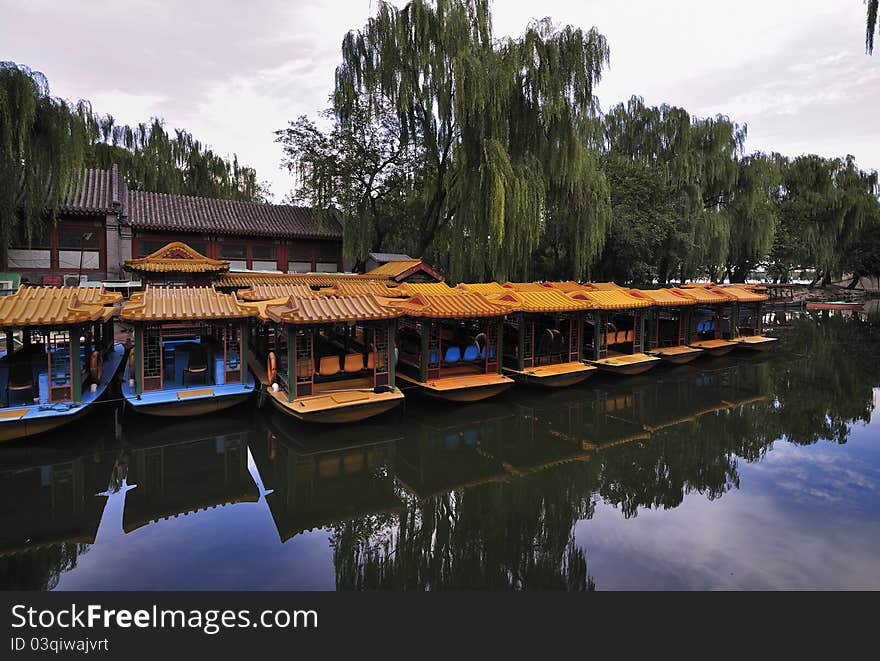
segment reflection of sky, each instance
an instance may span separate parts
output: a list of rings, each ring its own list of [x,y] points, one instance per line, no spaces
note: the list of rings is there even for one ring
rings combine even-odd
[[[803,447],[779,440],[759,463],[738,462],[741,486],[713,502],[698,493],[690,493],[679,507],[672,510],[640,510],[637,517],[625,520],[619,510],[599,502],[593,519],[576,524],[576,542],[586,550],[589,571],[598,589],[617,588],[703,589],[708,588],[880,588],[880,411],[875,409],[870,425],[853,425],[848,444],[839,445],[823,442]]]
[[[334,589],[335,583],[332,556],[327,533],[321,530],[303,533],[281,544],[253,460],[249,457],[248,467],[260,486],[261,496],[258,502],[228,505],[151,523],[127,534],[122,529],[124,498],[123,491],[109,496],[95,544],[78,559],[76,568],[62,575],[57,589],[125,589],[138,590],[161,589],[203,590],[250,589]]]

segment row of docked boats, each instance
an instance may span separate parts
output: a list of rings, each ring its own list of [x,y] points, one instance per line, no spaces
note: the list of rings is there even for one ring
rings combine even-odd
[[[214,286],[192,287],[147,286],[127,301],[99,287],[27,287],[0,300],[0,323],[5,341],[0,358],[0,440],[24,437],[53,428],[81,415],[104,395],[113,379],[121,373],[121,393],[128,407],[140,413],[163,416],[193,416],[231,407],[255,395],[285,414],[303,421],[338,423],[362,420],[397,407],[404,397],[401,387],[441,400],[465,403],[495,396],[517,382],[544,387],[568,387],[583,381],[599,370],[620,375],[640,374],[662,363],[683,364],[704,356],[721,356],[735,349],[762,350],[775,340],[763,335],[761,305],[768,297],[744,286],[698,285],[649,290],[627,288],[611,283],[463,283],[454,288],[444,283],[408,283],[391,287],[376,280],[341,278],[330,286],[314,288],[296,280],[279,277],[268,284],[253,284],[227,293]],[[132,333],[124,342],[116,342],[115,323]]]

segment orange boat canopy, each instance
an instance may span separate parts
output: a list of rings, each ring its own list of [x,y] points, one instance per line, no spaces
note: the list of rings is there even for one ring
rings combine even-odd
[[[583,287],[589,290],[594,291],[606,291],[622,289],[624,288],[612,282],[587,282],[589,283],[584,283]]]
[[[632,289],[631,292],[645,296],[651,300],[654,305],[661,306],[675,306],[694,305],[697,301],[673,289],[663,288],[665,289]]]
[[[605,291],[588,291],[584,290],[571,292],[567,295],[576,299],[590,301],[595,309],[612,310],[649,307],[655,304],[652,300],[638,291],[619,288]]]
[[[123,265],[125,269],[143,272],[176,272],[199,273],[216,273],[228,271],[231,265],[226,261],[208,258],[182,242],[172,242],[145,257],[125,260]]]
[[[564,292],[583,291],[588,288],[574,281],[563,281],[551,282],[553,281],[543,283],[544,287],[552,288],[560,290]]]
[[[723,294],[738,302],[754,302],[765,301],[769,299],[767,295],[744,287],[732,286],[727,286],[723,287],[714,287],[708,288],[710,291]]]
[[[512,311],[508,305],[496,302],[489,299],[481,294],[472,292],[462,292],[455,296],[418,293],[408,299],[397,301],[391,301],[387,303],[402,311],[406,316],[442,319],[474,318],[503,316]]]
[[[227,319],[248,317],[254,314],[252,309],[244,305],[233,295],[221,293],[210,287],[188,287],[184,288],[158,287],[148,285],[144,291],[133,294],[120,313],[122,319],[130,321],[193,321],[213,319]]]
[[[399,288],[409,295],[418,294],[443,295],[461,295],[463,291],[449,286],[442,281],[437,283],[401,283]]]
[[[496,282],[489,282],[487,283],[459,283],[456,288],[461,290],[479,293],[487,296],[504,294],[509,290]]]
[[[305,325],[312,324],[322,324],[393,319],[403,315],[402,311],[385,305],[376,297],[370,294],[346,296],[314,296],[297,298],[293,296],[282,302],[273,302],[265,307],[265,317],[280,323]]]
[[[721,293],[711,291],[707,288],[696,286],[684,288],[671,288],[671,291],[679,293],[691,298],[698,303],[710,304],[727,302],[732,299],[726,295]]]
[[[536,282],[508,282],[503,283],[502,287],[508,289],[512,289],[515,291],[543,291],[547,288],[543,284]]]
[[[340,274],[305,273],[301,274],[289,273],[226,272],[215,282],[215,286],[225,288],[248,288],[258,284],[302,284],[312,287],[330,287],[342,281],[360,282],[367,281],[374,281],[393,286],[397,284],[384,276],[374,277],[368,274],[361,275],[348,273]]]
[[[113,304],[121,300],[121,294],[105,292],[102,287],[22,287],[13,295],[0,297],[0,327],[11,328],[21,328],[31,326],[59,326],[109,320],[116,313]]]
[[[306,297],[315,295],[308,285],[297,283],[276,283],[274,284],[257,284],[247,289],[239,290],[237,294],[241,299],[248,301],[261,301],[288,297],[293,296],[302,297]]]
[[[492,296],[491,300],[511,306],[511,311],[517,311],[533,313],[569,312],[593,309],[593,305],[591,301],[573,298],[558,290],[542,287],[542,291],[538,292],[526,291],[509,291],[499,296]]]
[[[343,296],[362,295],[369,294],[381,297],[396,298],[409,296],[406,292],[397,287],[388,287],[384,283],[371,280],[361,281],[341,280],[331,287],[323,289],[319,292],[326,295]]]

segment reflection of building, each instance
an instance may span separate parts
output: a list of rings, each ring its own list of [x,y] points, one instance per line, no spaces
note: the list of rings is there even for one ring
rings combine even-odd
[[[380,513],[397,511],[403,505],[395,492],[393,475],[397,434],[379,425],[363,424],[354,438],[350,430],[334,429],[310,430],[302,435],[306,442],[300,442],[287,431],[290,426],[286,421],[278,425],[271,415],[263,432],[251,445],[251,452],[266,490],[273,490],[265,497],[282,542],[302,532]]]
[[[62,284],[66,278],[79,282],[80,275],[89,280],[119,279],[123,277],[121,266],[125,259],[145,257],[172,241],[182,241],[206,257],[228,261],[232,269],[277,270],[288,272],[342,271],[342,227],[335,217],[320,224],[307,207],[242,202],[129,190],[116,167],[110,170],[88,170],[72,188],[60,210],[57,224],[47,223],[46,231],[30,243],[22,237],[14,241],[9,251],[7,264],[0,264],[0,271],[19,271],[33,283]]]
[[[213,421],[218,429],[226,428],[229,433],[217,433],[205,438],[204,430],[205,422],[190,425],[186,423],[169,427],[173,439],[201,436],[200,440],[161,444],[161,435],[141,421],[142,429],[134,440],[143,439],[150,447],[136,447],[130,451],[127,482],[137,487],[126,492],[123,525],[125,532],[130,532],[154,521],[224,505],[242,502],[256,502],[259,498],[259,491],[248,469],[246,431],[231,418],[219,417]],[[126,433],[127,440],[132,441],[132,433]]]
[[[94,543],[107,497],[98,494],[107,491],[114,469],[114,454],[83,451],[80,457],[59,462],[56,457],[42,457],[38,449],[36,457],[47,462],[43,464],[29,463],[24,467],[0,470],[0,589],[51,589],[55,585],[61,572],[75,565],[78,556]]]

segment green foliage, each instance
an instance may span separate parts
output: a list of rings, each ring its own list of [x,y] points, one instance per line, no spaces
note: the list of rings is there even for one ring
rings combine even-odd
[[[582,277],[599,254],[610,218],[609,191],[594,148],[596,103],[592,92],[609,57],[606,41],[595,29],[555,28],[547,19],[531,24],[520,39],[494,40],[488,0],[415,0],[399,10],[384,1],[362,30],[347,34],[342,45],[342,64],[337,68],[334,108],[343,126],[355,119],[361,105],[372,118],[390,107],[399,122],[401,147],[416,158],[413,175],[422,185],[411,193],[417,211],[410,228],[416,239],[414,254],[420,256],[429,250],[448,255],[452,277],[527,277],[531,257],[546,229],[557,224],[569,230],[572,267]]]
[[[116,163],[132,189],[252,201],[265,199],[265,185],[258,183],[254,169],[241,166],[235,157],[230,161],[214,153],[185,131],[176,131],[173,136],[166,132],[160,119],[134,127],[116,125],[112,117],[95,115],[87,102],[81,101],[74,105],[50,95],[48,82],[44,75],[12,62],[0,62],[0,224],[0,237],[4,253],[13,241],[23,237],[29,243],[43,229],[46,215],[54,219],[70,187],[86,167],[109,168]]]
[[[866,28],[866,51],[869,55],[873,52],[874,38],[874,34],[877,26],[878,8],[880,5],[880,0],[866,0],[867,7]]]

